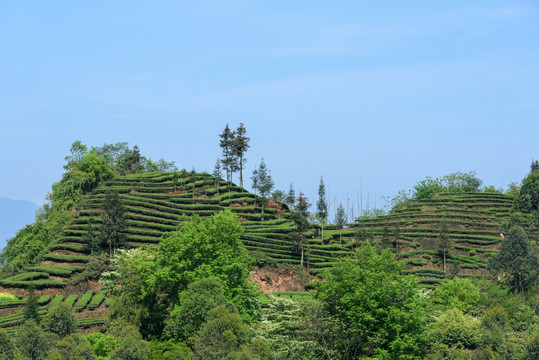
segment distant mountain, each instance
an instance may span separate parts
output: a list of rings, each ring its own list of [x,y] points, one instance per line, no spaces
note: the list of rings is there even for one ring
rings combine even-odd
[[[28,224],[32,223],[34,220],[35,213],[39,206],[34,203],[26,201],[16,201],[5,198],[0,198],[0,249],[4,248],[7,242],[7,240],[15,236],[16,232]]]

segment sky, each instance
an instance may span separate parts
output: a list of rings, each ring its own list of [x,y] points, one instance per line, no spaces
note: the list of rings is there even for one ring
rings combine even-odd
[[[124,141],[138,146],[145,157],[175,161],[177,167],[210,172],[220,155],[219,136],[227,123],[233,129],[243,122],[251,139],[246,172],[249,176],[263,157],[278,189],[288,190],[290,183],[315,203],[321,176],[332,208],[339,202],[358,205],[358,198],[380,207],[400,190],[408,190],[427,176],[438,177],[457,171],[475,171],[484,184],[502,188],[525,177],[532,159],[539,159],[539,0],[499,1],[229,1],[25,1],[5,0],[0,2],[0,158],[3,168],[0,178],[0,197],[44,204],[53,182],[60,180],[71,144],[77,140],[91,147]]]

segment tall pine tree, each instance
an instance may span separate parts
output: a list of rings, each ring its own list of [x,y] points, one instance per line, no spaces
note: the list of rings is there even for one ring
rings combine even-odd
[[[303,266],[304,262],[304,256],[306,239],[305,232],[309,228],[308,215],[309,217],[308,209],[310,205],[308,199],[301,192],[295,204],[293,215],[293,220],[296,226],[296,242],[300,249],[301,255],[300,261],[300,265]]]
[[[235,135],[232,140],[232,155],[236,158],[237,166],[238,171],[239,170],[240,182],[240,186],[243,190],[243,169],[245,164],[247,160],[244,156],[246,152],[249,147],[249,143],[250,139],[246,135],[246,130],[244,124],[240,123],[239,127],[235,130]]]
[[[220,142],[220,146],[222,150],[222,154],[223,158],[221,159],[222,167],[226,171],[227,181],[231,186],[232,182],[232,174],[238,169],[237,159],[234,155],[234,149],[233,151],[234,144],[235,132],[230,130],[228,123],[223,131],[219,136],[221,138]]]
[[[339,234],[340,238],[340,243],[342,246],[342,230],[344,227],[347,221],[346,214],[345,210],[341,202],[339,205],[337,208],[335,216],[335,223],[337,226],[340,232]]]
[[[253,181],[253,188],[258,191],[261,198],[262,208],[262,214],[264,214],[264,207],[268,197],[274,187],[274,183],[272,179],[271,174],[268,170],[266,166],[263,157],[258,168],[253,171],[253,175],[251,178]]]
[[[321,225],[321,239],[324,243],[324,226],[327,221],[328,213],[328,208],[325,191],[325,186],[323,180],[323,176],[321,176],[320,181],[318,192],[318,197],[316,214],[317,218]]]
[[[440,224],[439,241],[440,239],[439,250],[443,256],[443,271],[446,272],[446,258],[451,247],[451,241],[449,237],[448,231],[447,222],[444,218]]]

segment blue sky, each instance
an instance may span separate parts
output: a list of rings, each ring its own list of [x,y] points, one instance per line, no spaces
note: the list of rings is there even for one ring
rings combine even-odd
[[[321,174],[333,200],[356,202],[361,183],[364,199],[391,197],[427,176],[438,177],[456,171],[475,171],[485,184],[503,187],[524,177],[533,158],[539,158],[539,1],[334,1],[128,1],[56,2],[7,0],[0,3],[0,159],[4,169],[0,178],[0,197],[43,203],[52,183],[60,179],[65,157],[75,139],[93,147],[125,140],[153,159],[174,160],[180,168],[211,171],[220,153],[217,136],[228,122],[233,129],[243,122],[252,141],[247,156],[247,175],[264,157],[278,188],[286,190],[291,182],[315,203]]]

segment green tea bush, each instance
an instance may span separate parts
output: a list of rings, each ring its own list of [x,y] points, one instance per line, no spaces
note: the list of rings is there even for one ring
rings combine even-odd
[[[45,259],[60,262],[78,263],[77,262],[85,263],[89,261],[89,256],[74,255],[52,254],[46,254],[44,257]]]
[[[104,289],[102,289],[97,292],[97,293],[91,300],[88,306],[89,310],[94,310],[96,309],[102,304],[106,297],[108,292]]]
[[[83,294],[77,303],[75,308],[77,312],[81,312],[87,306],[95,292],[94,290],[90,290]]]
[[[65,295],[56,295],[52,300],[49,306],[52,307],[63,301],[65,297],[63,296]]]
[[[68,295],[64,302],[70,307],[72,308],[76,301],[77,301],[78,297],[78,295],[74,294],[70,294],[72,295]]]
[[[41,306],[45,305],[51,301],[51,295],[42,295],[37,301],[39,306],[40,304]]]

